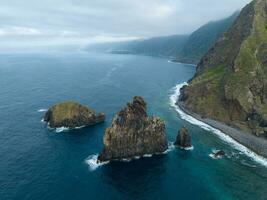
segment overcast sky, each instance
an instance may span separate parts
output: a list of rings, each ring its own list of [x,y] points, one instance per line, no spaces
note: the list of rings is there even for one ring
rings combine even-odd
[[[251,0],[0,0],[0,42],[3,45],[11,45],[15,43],[23,45],[31,43],[37,44],[48,43],[79,43],[101,41],[121,40],[164,35],[181,34],[189,33],[211,20],[215,20],[227,17],[247,4]]]

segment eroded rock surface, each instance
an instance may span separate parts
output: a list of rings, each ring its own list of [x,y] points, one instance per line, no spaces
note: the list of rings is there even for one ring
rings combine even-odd
[[[136,156],[142,156],[146,154],[151,154],[164,152],[167,148],[167,140],[165,130],[165,123],[160,118],[156,117],[148,117],[146,110],[146,103],[142,97],[137,96],[133,98],[133,102],[127,104],[127,106],[117,113],[112,122],[109,128],[106,129],[103,141],[105,147],[97,159],[100,161],[127,159],[132,158]]]
[[[55,128],[64,127],[73,128],[93,125],[104,121],[105,119],[105,115],[106,114],[102,113],[97,114],[94,110],[86,106],[81,105],[75,102],[69,101],[70,102],[65,102],[57,104],[53,106],[46,112],[44,117],[44,121],[48,123],[51,128]]]
[[[179,130],[176,140],[174,144],[177,146],[178,146],[182,148],[188,148],[192,147],[191,138],[191,136],[186,128],[181,128],[183,129]]]

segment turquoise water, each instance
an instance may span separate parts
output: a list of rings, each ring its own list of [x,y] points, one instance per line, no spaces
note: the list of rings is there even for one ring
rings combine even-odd
[[[0,145],[0,199],[5,200],[14,199],[22,200],[27,199],[55,199],[59,200],[78,199],[266,199],[267,177],[267,168],[256,162],[218,138],[215,134],[184,121],[170,104],[170,97],[174,92],[174,87],[178,84],[186,81],[193,76],[195,70],[194,66],[167,62],[168,60],[150,57],[129,55],[92,54],[83,52],[71,53],[57,53],[53,53],[0,55]],[[114,162],[104,165],[92,170],[86,162],[89,157],[101,151],[104,131],[109,124],[114,114],[120,110],[134,95],[141,95],[146,99],[150,114],[157,115],[166,120],[168,140],[173,142],[180,127],[186,126],[192,134],[194,149],[190,151],[183,151],[179,149],[172,149],[167,154],[134,160],[130,162]],[[103,124],[73,131],[57,133],[48,129],[41,121],[43,114],[42,109],[47,109],[50,105],[65,100],[75,100],[92,107],[98,111],[107,113],[107,121]],[[214,160],[208,155],[215,149],[222,149],[227,153],[227,157],[220,159]]]

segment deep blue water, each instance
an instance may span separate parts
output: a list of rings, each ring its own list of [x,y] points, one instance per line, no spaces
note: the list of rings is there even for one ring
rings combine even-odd
[[[231,147],[212,133],[204,130],[181,119],[174,108],[170,106],[170,96],[173,92],[172,88],[177,84],[186,81],[193,76],[195,68],[189,65],[169,63],[164,59],[143,56],[123,55],[94,54],[80,52],[76,53],[53,53],[0,55],[0,194],[0,199],[36,200],[111,199],[258,199],[266,199],[267,185],[267,169]],[[120,110],[134,95],[140,95],[144,97],[148,104],[149,113],[163,118],[166,122],[169,142],[174,140],[180,127],[186,126],[192,134],[194,151],[183,151],[179,149],[174,149],[167,154],[126,162],[113,162],[102,166],[92,171],[85,161],[90,155],[96,154],[102,150],[102,137],[114,114]],[[41,121],[43,114],[39,109],[47,108],[55,103],[67,100],[75,100],[107,114],[107,120],[104,124],[68,132],[57,133],[48,129]],[[223,149],[230,156],[217,160],[212,159],[209,155],[213,149]]]

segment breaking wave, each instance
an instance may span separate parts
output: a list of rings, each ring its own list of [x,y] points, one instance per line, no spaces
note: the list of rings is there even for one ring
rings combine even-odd
[[[65,132],[69,131],[71,129],[67,127],[60,127],[55,129],[56,133]]]
[[[46,112],[48,110],[46,109],[41,109],[37,110],[37,112]]]
[[[93,171],[97,169],[97,168],[106,164],[110,162],[109,161],[105,162],[98,162],[98,155],[96,154],[94,155],[90,155],[85,161],[86,164],[88,164],[90,172],[91,171]]]
[[[175,147],[171,141],[170,143],[169,141],[167,150],[161,153],[150,154],[146,154],[142,156],[136,156],[133,158],[126,158],[119,160],[115,160],[113,161],[126,162],[130,162],[134,160],[137,160],[141,158],[149,158],[154,156],[155,155],[159,155],[166,154],[171,151],[175,149]],[[99,167],[109,163],[110,161],[105,162],[101,162],[101,163],[97,161],[98,155],[97,154],[91,155],[90,156],[86,158],[85,163],[89,165],[90,172],[95,170]]]
[[[219,130],[187,114],[179,108],[179,107],[176,103],[180,95],[180,89],[184,86],[188,85],[185,81],[184,83],[178,84],[172,89],[172,94],[170,97],[170,104],[178,113],[182,119],[187,121],[192,124],[196,125],[206,130],[211,132],[216,135],[221,139],[226,142],[234,148],[240,151],[253,160],[262,165],[267,167],[267,159],[257,154],[241,144],[236,141],[226,134]]]

